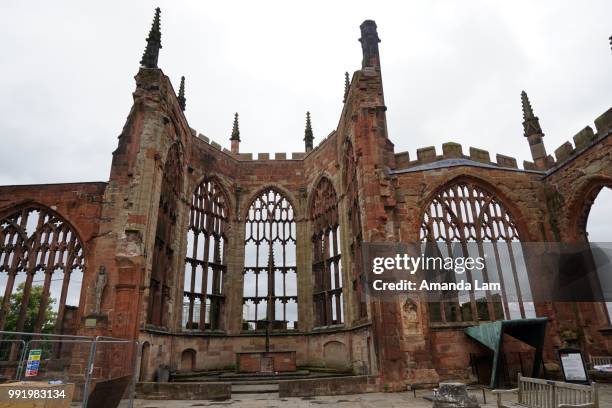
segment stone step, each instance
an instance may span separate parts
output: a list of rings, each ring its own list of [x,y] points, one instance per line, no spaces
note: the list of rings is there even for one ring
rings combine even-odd
[[[195,377],[197,376],[186,378],[176,378],[171,382],[225,382],[238,383],[261,382],[276,382],[286,380],[299,379],[320,378],[316,377],[304,375],[305,376],[293,376],[289,377],[281,376],[263,376],[241,377]]]
[[[236,385],[232,384],[232,394],[251,394],[274,393],[278,393],[279,388],[277,384],[252,384],[254,385],[242,384]]]
[[[353,374],[343,373],[317,373],[304,370],[290,373],[270,374],[247,374],[225,373],[220,375],[217,373],[212,374],[202,373],[195,373],[183,374],[179,376],[175,376],[171,382],[229,382],[239,384],[255,384],[276,383],[279,381],[297,379],[307,379],[328,378],[349,376]]]
[[[232,396],[232,400],[229,403],[230,406],[236,402],[249,401],[248,404],[252,404],[251,401],[260,401],[279,402],[279,396],[278,392],[272,392],[270,393],[263,393],[251,394],[247,393],[243,394],[236,394]],[[247,405],[250,406],[264,406],[257,403],[254,403],[259,405]],[[264,405],[266,406],[270,406],[274,407],[276,405]]]
[[[293,372],[283,372],[278,374],[268,373],[245,373],[223,372],[202,372],[180,373],[175,374],[171,377],[173,382],[180,381],[193,381],[193,379],[203,379],[208,378],[217,381],[230,381],[236,379],[251,379],[256,378],[260,379],[271,378],[284,378],[288,379],[293,378],[304,378],[313,374],[307,370],[300,370]],[[329,375],[326,373],[322,373],[322,375]]]

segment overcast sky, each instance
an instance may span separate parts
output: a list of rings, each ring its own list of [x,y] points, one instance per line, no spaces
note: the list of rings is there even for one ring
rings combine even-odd
[[[612,34],[612,2],[608,1],[415,1],[405,2],[320,1],[299,2],[107,1],[103,3],[76,1],[4,1],[0,6],[2,49],[0,56],[0,130],[4,155],[0,165],[0,185],[80,181],[107,181],[112,152],[131,105],[134,82],[155,6],[162,7],[162,44],[159,65],[177,88],[180,75],[186,75],[187,117],[191,126],[228,148],[234,111],[239,113],[243,152],[301,152],[306,110],[311,110],[316,143],[336,127],[342,106],[344,71],[352,72],[360,68],[359,24],[365,19],[374,19],[378,24],[389,133],[397,152],[407,150],[415,158],[417,148],[452,141],[463,143],[465,153],[471,145],[518,158],[531,160],[527,141],[522,137],[520,91],[526,89],[546,135],[544,141],[549,153],[612,106],[612,55],[607,38]]]

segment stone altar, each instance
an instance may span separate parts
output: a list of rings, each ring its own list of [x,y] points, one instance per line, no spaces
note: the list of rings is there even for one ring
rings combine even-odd
[[[287,372],[293,372],[297,370],[296,361],[296,351],[262,351],[260,352],[247,352],[237,353],[237,371],[240,373],[264,373]]]

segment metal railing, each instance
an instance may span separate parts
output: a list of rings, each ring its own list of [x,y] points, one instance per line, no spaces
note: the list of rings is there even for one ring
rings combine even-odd
[[[35,345],[41,346],[44,344],[61,346],[70,344],[77,345],[85,345],[89,344],[89,348],[83,386],[82,408],[87,408],[89,398],[91,394],[91,387],[94,380],[94,371],[96,364],[96,354],[100,349],[100,345],[119,345],[123,344],[127,347],[132,346],[134,347],[131,367],[134,371],[130,374],[131,380],[128,389],[128,408],[132,408],[135,392],[135,385],[137,381],[138,370],[136,368],[140,357],[141,349],[139,341],[102,336],[91,337],[85,336],[54,334],[1,331],[0,331],[0,343],[17,343],[21,344],[21,350],[14,378],[17,382],[23,380],[27,364],[28,352]],[[27,340],[16,338],[4,339],[5,336],[30,338]],[[106,367],[110,373],[110,367]],[[130,353],[129,349],[125,350]]]

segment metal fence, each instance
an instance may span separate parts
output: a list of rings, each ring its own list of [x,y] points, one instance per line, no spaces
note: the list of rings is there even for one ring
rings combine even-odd
[[[137,369],[141,348],[138,341],[100,336],[94,337],[67,335],[0,331],[0,380],[18,382],[23,380],[56,383],[73,383],[75,387],[73,401],[81,401],[81,408],[110,407],[133,407]]]

